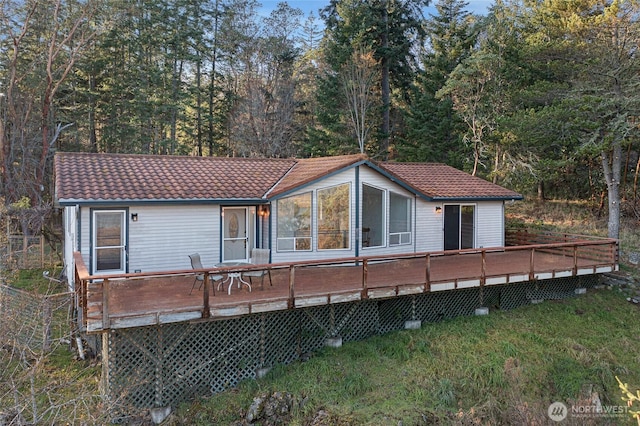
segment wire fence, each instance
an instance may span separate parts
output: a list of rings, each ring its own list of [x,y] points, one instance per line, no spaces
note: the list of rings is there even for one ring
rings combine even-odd
[[[14,235],[6,235],[6,242],[0,248],[0,268],[11,269],[27,269],[44,268],[48,266],[61,263],[60,253],[62,253],[62,245],[59,243],[49,243],[43,235],[32,236]]]
[[[69,339],[70,316],[73,293],[62,293],[43,295],[14,288],[0,282],[0,338],[4,344],[39,354],[49,352],[52,346],[52,341],[56,339]]]

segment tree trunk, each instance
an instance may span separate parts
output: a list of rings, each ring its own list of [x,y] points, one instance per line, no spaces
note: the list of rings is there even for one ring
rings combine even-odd
[[[216,69],[218,34],[219,3],[219,0],[216,0],[214,14],[214,27],[212,55],[211,72],[209,88],[209,101],[208,134],[209,156],[214,156],[214,113],[215,89]]]
[[[623,170],[623,176],[622,176],[620,192],[621,192],[621,199],[626,201],[627,195],[626,187],[628,174],[629,166],[631,151],[631,145],[633,144],[629,144],[628,147],[625,160],[625,164]]]
[[[537,200],[540,202],[544,202],[545,198],[544,180],[541,180],[539,182],[538,180],[537,191]]]
[[[202,74],[201,65],[201,53],[200,51],[197,52],[196,71],[196,135],[197,155],[201,157],[203,153],[202,138],[202,95],[201,72]]]
[[[638,176],[640,172],[640,156],[639,154],[636,165],[634,178],[633,193],[633,198],[635,204],[637,192]]]
[[[608,237],[618,239],[620,226],[620,197],[619,190],[621,174],[621,163],[622,149],[620,141],[615,141],[613,145],[610,159],[607,152],[601,152],[601,157],[604,175],[607,187],[609,215],[608,222]]]
[[[498,174],[499,166],[500,150],[499,146],[496,146],[496,150],[494,160],[494,165],[493,172],[492,183],[497,184],[498,182]]]
[[[92,71],[89,77],[89,114],[88,118],[89,122],[89,138],[90,142],[91,152],[98,153],[98,147],[96,130],[95,115],[96,104],[94,95],[96,87],[95,86],[95,77]]]
[[[382,134],[382,146],[383,158],[388,159],[390,145],[389,141],[390,137],[390,84],[389,79],[390,69],[388,49],[389,40],[388,15],[388,11],[386,1],[385,1],[383,9],[383,21],[384,29],[382,33],[382,41],[381,39],[382,50],[384,53],[381,59],[381,91],[383,112],[381,132]]]

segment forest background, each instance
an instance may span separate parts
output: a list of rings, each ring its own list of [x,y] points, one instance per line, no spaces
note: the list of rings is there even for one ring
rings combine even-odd
[[[53,193],[52,158],[56,151],[215,156],[305,157],[364,152],[374,160],[443,162],[529,195],[590,200],[609,217],[608,236],[618,238],[621,215],[640,220],[637,191],[640,168],[639,142],[640,70],[640,0],[496,0],[483,17],[469,12],[467,1],[437,0],[434,14],[424,14],[428,0],[332,0],[318,13],[305,14],[294,4],[280,3],[266,16],[260,13],[260,4],[252,0],[0,0],[0,192],[5,210],[22,216],[23,230],[39,229],[51,214]]]

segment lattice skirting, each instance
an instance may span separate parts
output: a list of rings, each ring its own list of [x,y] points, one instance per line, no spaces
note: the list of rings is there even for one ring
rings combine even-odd
[[[577,287],[590,288],[598,284],[598,277],[594,275],[525,283],[422,294],[383,300],[371,300],[260,314],[219,321],[179,323],[156,326],[114,330],[103,334],[103,393],[118,412],[157,407],[173,406],[198,396],[207,396],[237,385],[242,380],[255,378],[258,369],[289,363],[323,347],[328,337],[341,337],[344,342],[361,340],[374,335],[402,329],[406,320],[434,322],[453,317],[474,314],[476,308],[484,306],[494,309],[510,309],[529,304],[532,300],[565,298],[573,296]]]

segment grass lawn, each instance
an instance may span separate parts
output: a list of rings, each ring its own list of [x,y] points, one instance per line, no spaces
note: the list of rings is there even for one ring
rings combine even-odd
[[[561,301],[550,301],[510,311],[496,311],[487,316],[459,318],[439,323],[424,324],[421,330],[396,332],[345,345],[338,349],[324,349],[307,361],[274,368],[265,379],[245,381],[238,388],[181,407],[169,420],[169,424],[233,424],[239,421],[256,396],[277,391],[289,393],[303,403],[284,424],[295,425],[319,424],[344,425],[452,424],[548,424],[547,409],[552,402],[561,401],[569,407],[591,405],[578,399],[587,391],[597,392],[602,404],[608,406],[623,406],[616,376],[635,390],[640,386],[640,307],[626,301],[624,291],[603,289],[590,291],[585,295]],[[622,416],[598,417],[596,423],[634,424],[628,413]],[[586,419],[573,419],[575,424],[584,424]]]

